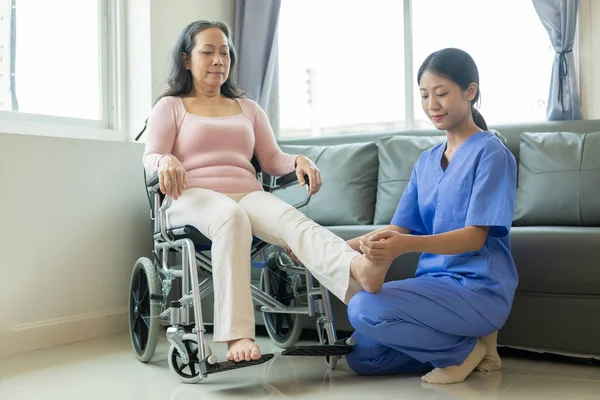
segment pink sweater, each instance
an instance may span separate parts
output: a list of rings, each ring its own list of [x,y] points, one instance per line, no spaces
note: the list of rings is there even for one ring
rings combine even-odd
[[[148,119],[146,145],[143,160],[144,166],[148,174],[156,173],[161,155],[171,153],[180,161],[187,172],[188,178],[186,188],[204,188],[223,193],[245,193],[263,189],[255,177],[256,172],[251,163],[254,152],[264,172],[273,176],[280,176],[293,172],[296,156],[283,153],[278,146],[265,113],[254,101],[246,99],[237,99],[243,113],[232,116],[222,117],[203,117],[187,112],[180,97],[165,97],[157,102]]]

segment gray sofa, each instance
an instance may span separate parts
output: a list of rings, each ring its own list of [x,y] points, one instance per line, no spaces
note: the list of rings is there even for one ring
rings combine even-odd
[[[600,135],[600,120],[592,120],[501,126],[493,127],[516,157],[519,167],[516,214],[511,234],[512,252],[521,278],[511,315],[499,336],[499,345],[541,349],[552,352],[600,355]],[[344,239],[350,239],[388,224],[409,177],[413,165],[420,153],[443,139],[442,132],[431,130],[378,134],[347,135],[279,141],[286,152],[305,154],[316,162],[323,174],[324,186],[303,212]],[[419,254],[407,254],[398,258],[390,269],[387,280],[403,279],[414,275]],[[336,326],[339,331],[352,331],[346,315],[345,305],[333,298]],[[297,194],[291,189],[280,195],[291,201]],[[252,280],[258,282],[260,270],[253,270]],[[313,322],[307,320],[305,326],[314,329]]]

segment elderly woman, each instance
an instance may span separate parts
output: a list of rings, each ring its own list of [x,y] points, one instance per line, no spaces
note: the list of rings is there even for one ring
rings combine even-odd
[[[236,65],[236,55],[227,26],[220,22],[198,21],[190,24],[183,30],[173,50],[169,88],[157,101],[147,122],[147,142],[143,159],[146,170],[151,174],[158,173],[161,191],[174,200],[167,214],[170,227],[192,225],[212,241],[215,316],[214,341],[228,343],[227,359],[238,362],[260,359],[261,353],[255,342],[255,325],[250,288],[250,249],[253,235],[272,244],[289,248],[312,274],[337,297],[346,303],[361,286],[370,291],[379,290],[389,263],[371,261],[349,246],[346,242],[309,219],[290,205],[273,195],[263,191],[250,160],[255,154],[263,171],[273,176],[281,176],[295,171],[301,184],[305,185],[304,176],[309,176],[310,195],[316,194],[322,183],[320,174],[314,163],[306,157],[286,154],[278,147],[265,113],[255,102],[245,98],[229,74]]]

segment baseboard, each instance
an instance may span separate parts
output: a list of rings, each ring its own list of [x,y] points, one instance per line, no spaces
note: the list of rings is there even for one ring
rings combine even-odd
[[[31,351],[54,346],[77,342],[95,338],[128,331],[127,308],[119,308],[101,312],[56,319],[32,323],[16,325],[6,334],[0,338],[0,357]]]
[[[568,358],[581,359],[592,359],[600,361],[600,355],[588,354],[576,353],[557,350],[545,349],[524,346],[504,345],[497,345],[501,348],[512,349],[525,352],[541,354],[549,354]]]

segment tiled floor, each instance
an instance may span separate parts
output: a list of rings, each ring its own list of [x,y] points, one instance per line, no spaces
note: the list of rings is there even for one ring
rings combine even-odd
[[[277,357],[263,365],[212,375],[199,384],[189,385],[180,383],[177,376],[170,371],[166,360],[169,344],[162,338],[152,363],[140,364],[132,355],[127,335],[118,335],[89,341],[7,357],[0,359],[0,400],[47,400],[62,399],[109,400],[276,399],[357,399],[365,400],[392,399],[572,399],[600,399],[600,368],[509,358],[505,358],[503,371],[494,373],[473,373],[464,383],[452,385],[422,385],[418,376],[360,377],[351,372],[344,362],[334,371],[328,371],[323,358],[283,357],[267,337],[258,339],[264,353],[275,352]],[[213,346],[213,351],[221,360],[225,352],[225,346]]]

